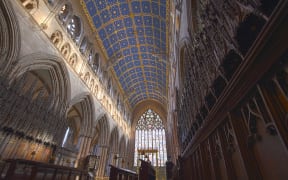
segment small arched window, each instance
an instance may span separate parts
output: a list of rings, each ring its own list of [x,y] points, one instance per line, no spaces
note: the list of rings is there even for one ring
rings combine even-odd
[[[81,21],[79,17],[74,15],[69,21],[67,25],[67,30],[73,40],[78,40],[81,34],[82,30],[82,26]]]
[[[59,18],[63,23],[67,21],[69,16],[72,12],[71,12],[72,10],[71,5],[66,4],[64,5],[63,5],[59,13]]]

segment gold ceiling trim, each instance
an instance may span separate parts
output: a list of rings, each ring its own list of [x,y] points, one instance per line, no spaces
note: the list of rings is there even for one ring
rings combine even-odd
[[[169,50],[170,44],[169,40],[170,26],[170,13],[169,15],[170,9],[170,0],[166,1],[166,54],[165,52],[166,60],[166,96],[163,95],[163,99],[166,99],[167,102],[168,91],[169,83],[169,57]],[[82,8],[90,26],[92,30],[93,34],[96,38],[96,42],[101,52],[104,57],[106,64],[109,60],[109,59],[104,46],[103,47],[103,43],[101,43],[101,39],[98,34],[97,31],[96,27],[94,25],[92,18],[89,14],[87,7],[84,1],[85,0],[80,0],[80,4],[82,5]],[[115,71],[113,67],[112,68],[112,75],[116,82],[119,88],[120,92],[124,98],[125,99],[129,99],[129,98],[126,94],[121,85]],[[131,110],[132,107],[130,102],[128,101],[129,103],[126,103],[127,101],[123,100],[124,104],[128,105],[128,108]],[[148,99],[144,99],[135,104],[135,106],[143,101],[148,100],[153,98],[146,98]],[[140,67],[143,69],[144,65],[141,63]],[[161,102],[161,104],[165,104],[165,102]],[[156,99],[154,99],[157,101],[160,101]],[[109,70],[109,67],[108,69],[105,70]],[[149,94],[148,92],[147,96]]]
[[[104,48],[103,43],[99,43],[101,42],[100,36],[99,38],[98,33],[96,27],[94,25],[92,18],[89,14],[87,7],[84,1],[85,0],[80,0],[80,4],[82,5],[82,9],[84,10],[84,13],[92,30],[94,36],[95,34],[96,38],[96,42],[99,48],[100,47],[101,52],[104,57],[106,64],[108,63],[108,55],[106,53],[105,46]],[[116,74],[114,70],[114,68],[111,69],[113,69],[112,74],[113,78],[116,82],[120,91],[125,100],[125,95],[126,97],[124,90],[123,91],[122,86],[117,78]],[[105,69],[105,71],[107,71],[109,70],[108,65],[107,67],[108,69]]]

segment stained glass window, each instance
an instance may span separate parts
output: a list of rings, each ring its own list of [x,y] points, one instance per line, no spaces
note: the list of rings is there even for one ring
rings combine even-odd
[[[148,157],[153,166],[164,166],[167,159],[166,141],[165,134],[165,130],[161,119],[160,116],[150,109],[148,109],[140,118],[136,127],[135,137],[135,141],[134,166],[138,166],[139,164],[138,159],[144,159]]]

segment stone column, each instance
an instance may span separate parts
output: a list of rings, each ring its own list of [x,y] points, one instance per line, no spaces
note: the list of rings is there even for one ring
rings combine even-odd
[[[97,173],[97,177],[103,177],[105,172],[107,158],[108,146],[104,145],[100,145],[99,148],[101,148],[100,153],[100,157],[98,165],[98,169],[96,175]]]
[[[84,163],[83,165],[86,156],[88,155],[91,143],[91,140],[92,138],[88,136],[80,135],[79,141],[80,141],[79,151],[75,165],[75,167],[85,168],[84,167]]]

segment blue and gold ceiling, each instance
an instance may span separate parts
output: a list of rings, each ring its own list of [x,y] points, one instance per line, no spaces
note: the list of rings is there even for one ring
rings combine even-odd
[[[123,90],[127,97],[132,107],[144,100],[151,99],[159,101],[163,104],[166,104],[167,88],[167,65],[168,39],[169,5],[167,0],[84,0],[84,9],[88,15],[88,19],[92,22],[98,42],[109,63],[113,66],[113,70],[121,85]]]

